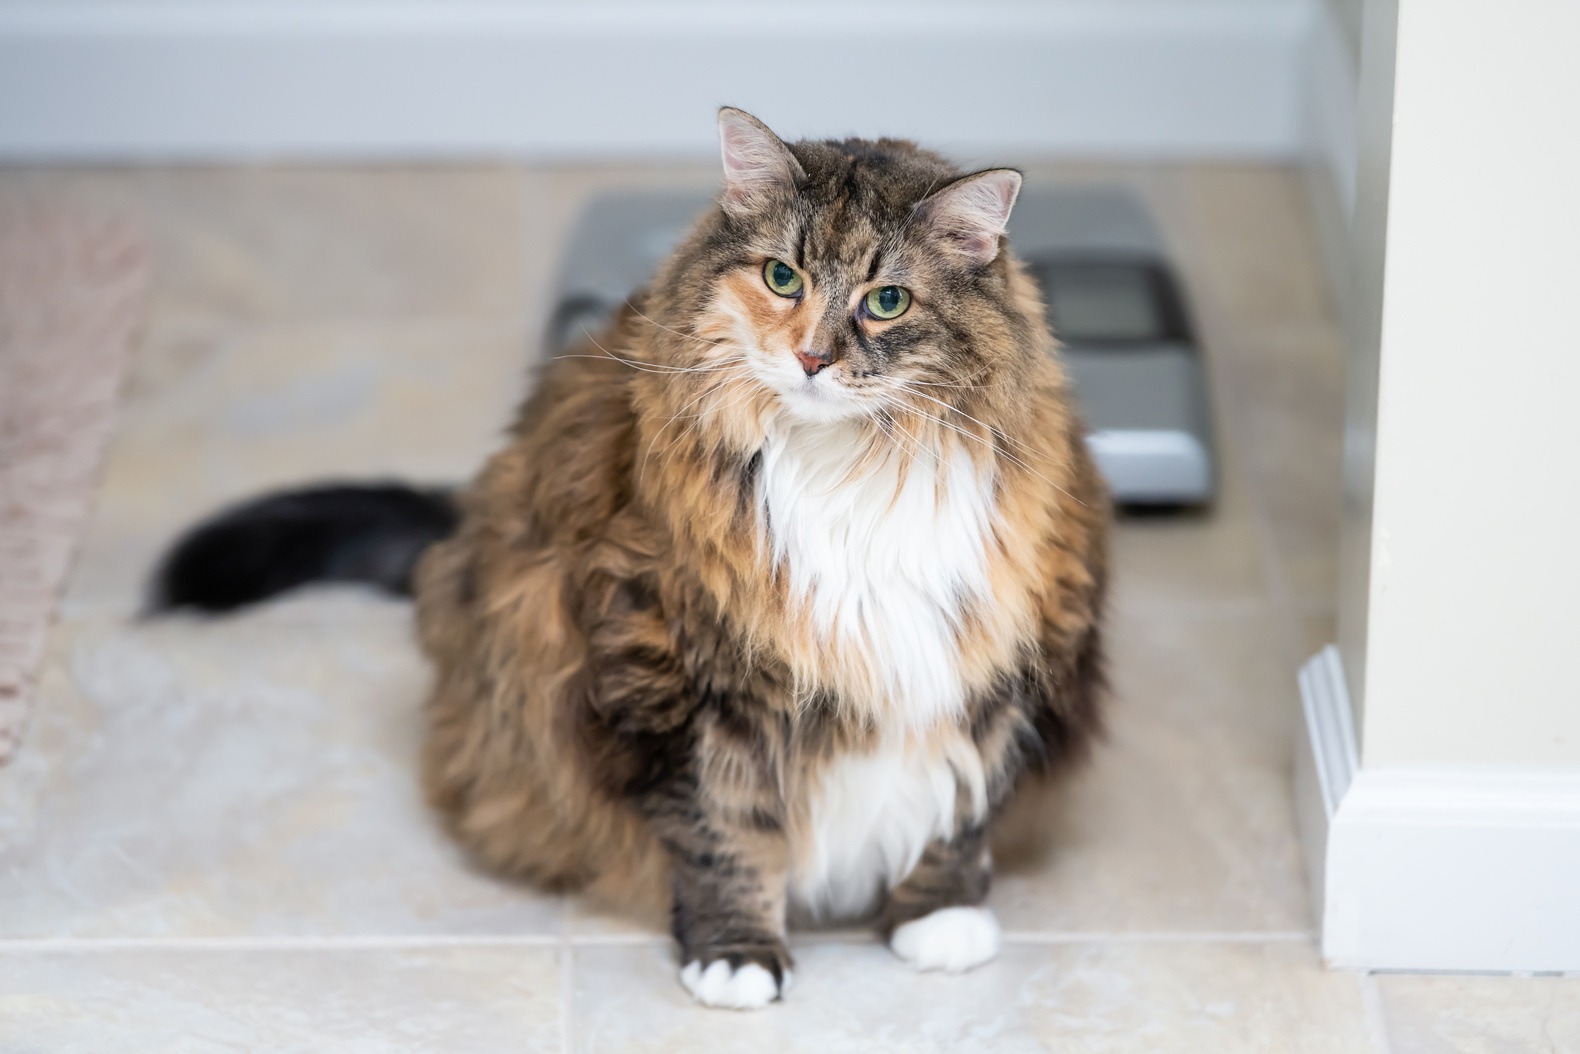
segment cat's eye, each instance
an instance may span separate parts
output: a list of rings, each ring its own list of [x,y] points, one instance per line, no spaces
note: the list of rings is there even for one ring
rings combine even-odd
[[[905,313],[911,302],[911,294],[902,287],[890,285],[870,290],[865,299],[865,306],[868,313],[874,318],[881,320],[888,320],[896,318]]]
[[[763,273],[765,282],[771,291],[780,296],[789,298],[799,296],[803,287],[803,279],[791,266],[778,259],[769,259],[766,264]]]

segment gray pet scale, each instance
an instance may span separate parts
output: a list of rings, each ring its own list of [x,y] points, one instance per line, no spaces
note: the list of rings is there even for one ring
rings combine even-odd
[[[1213,450],[1202,357],[1192,334],[1188,313],[1156,227],[1136,196],[1118,188],[1027,189],[1021,193],[1009,222],[1009,239],[1044,289],[1052,324],[1089,425],[1088,443],[1118,504],[1147,507],[1195,506],[1209,503],[1214,494]],[[671,191],[610,193],[591,202],[571,235],[549,333],[550,354],[557,354],[602,325],[630,291],[644,283],[710,199],[705,193]]]

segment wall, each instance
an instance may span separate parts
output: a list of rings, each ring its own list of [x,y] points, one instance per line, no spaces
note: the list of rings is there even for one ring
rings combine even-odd
[[[1580,127],[1580,6],[1533,0],[1401,0],[1399,8],[1381,324],[1362,751],[1363,767],[1418,765],[1580,766],[1580,683],[1574,661],[1580,636],[1580,413],[1575,404],[1580,387]]]
[[[965,158],[993,153],[1292,158],[1302,147],[1300,56],[1308,20],[1308,0],[943,0],[901,5],[871,0],[803,0],[792,8],[727,0],[677,2],[494,0],[0,0],[0,159],[164,159],[683,155],[714,152],[713,112],[723,102],[750,108],[790,137],[878,127],[925,138]]]
[[[1329,277],[1343,319],[1348,346],[1338,638],[1354,730],[1363,729],[1377,408],[1377,387],[1391,151],[1397,0],[1324,0],[1310,42],[1312,125],[1308,186],[1328,262]]]

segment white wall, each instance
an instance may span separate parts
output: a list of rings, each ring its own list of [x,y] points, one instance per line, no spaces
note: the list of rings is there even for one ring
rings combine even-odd
[[[1328,150],[1327,170],[1332,171],[1338,157],[1353,167],[1334,179],[1346,179],[1351,194],[1327,240],[1337,244],[1333,283],[1341,306],[1349,350],[1346,376],[1338,634],[1354,730],[1364,729],[1365,678],[1369,624],[1380,348],[1390,183],[1398,0],[1366,0],[1345,17],[1360,20],[1360,38],[1345,52],[1353,56],[1353,67],[1317,67],[1318,80],[1349,76],[1349,118],[1341,133],[1349,137],[1348,151]],[[1346,23],[1335,18],[1335,37]]]
[[[679,2],[500,0],[121,0],[0,0],[0,159],[126,158],[591,156],[712,153],[714,109],[723,102],[750,108],[788,136],[884,131],[919,136],[963,156],[1011,153],[1294,158],[1303,141],[1300,58],[1309,0],[940,0],[902,4],[872,0],[805,0],[790,6],[715,0]]]
[[[1297,757],[1297,810],[1327,962],[1369,969],[1572,971],[1580,967],[1580,695],[1571,659],[1580,630],[1580,552],[1573,527],[1580,512],[1580,331],[1573,319],[1580,296],[1580,62],[1580,6],[1541,0],[1364,0],[1354,116],[1354,210],[1332,240],[1351,339],[1346,409],[1344,534],[1338,649],[1326,649],[1302,670],[1303,738]],[[1331,172],[1331,150],[1312,170]]]
[[[1543,0],[1400,0],[1384,271],[1362,761],[1364,767],[1435,764],[1580,766],[1580,366],[1580,5]]]

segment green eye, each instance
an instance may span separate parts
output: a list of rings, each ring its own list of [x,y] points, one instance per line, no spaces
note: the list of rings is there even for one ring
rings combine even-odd
[[[789,265],[778,259],[771,259],[766,263],[763,274],[765,282],[772,291],[783,297],[793,297],[798,295],[803,287],[803,281],[800,275]]]
[[[910,293],[904,288],[892,285],[878,288],[869,292],[865,299],[865,306],[871,316],[880,320],[889,320],[899,317],[908,309],[911,299]]]

